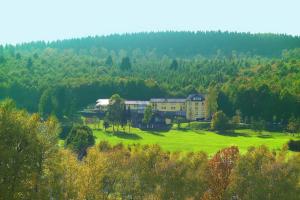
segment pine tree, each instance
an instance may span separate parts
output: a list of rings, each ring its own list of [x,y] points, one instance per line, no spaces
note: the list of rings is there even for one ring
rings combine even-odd
[[[120,68],[123,70],[130,70],[131,68],[131,63],[129,57],[124,57],[126,58],[123,58],[121,63]]]

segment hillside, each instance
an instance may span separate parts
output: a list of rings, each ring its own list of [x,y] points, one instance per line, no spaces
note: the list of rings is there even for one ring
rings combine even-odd
[[[47,43],[43,42],[35,42],[16,46],[16,50],[19,51],[38,49],[53,48],[63,50],[70,49],[74,50],[77,54],[94,55],[98,51],[105,49],[117,53],[122,50],[128,52],[129,56],[133,55],[135,50],[139,50],[145,53],[154,51],[158,56],[162,56],[166,55],[172,57],[190,57],[198,55],[209,56],[213,56],[219,51],[226,55],[231,55],[232,51],[235,51],[239,53],[272,57],[273,56],[280,56],[284,49],[300,48],[300,36],[294,36],[274,34],[253,34],[247,33],[211,31],[207,32],[198,32],[152,32],[125,34],[117,34],[105,36],[98,36],[82,38],[57,41]]]
[[[210,88],[215,88],[218,93],[218,99],[219,109],[224,110],[228,116],[234,115],[236,110],[240,110],[244,118],[251,119],[263,119],[267,121],[285,122],[292,116],[300,116],[300,105],[299,101],[300,87],[300,50],[295,47],[300,47],[300,38],[286,35],[218,32],[159,32],[157,33],[143,33],[90,37],[86,38],[65,40],[47,43],[43,42],[36,42],[14,46],[0,47],[0,98],[10,97],[16,100],[19,107],[25,108],[32,112],[39,112],[46,117],[51,113],[61,118],[65,116],[71,117],[79,110],[94,102],[98,98],[107,98],[116,92],[126,99],[148,99],[154,97],[183,97],[195,92],[208,93]]]

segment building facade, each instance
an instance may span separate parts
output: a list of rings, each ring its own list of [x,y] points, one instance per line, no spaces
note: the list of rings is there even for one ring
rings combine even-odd
[[[205,99],[204,95],[200,94],[190,94],[185,100],[184,98],[180,99],[153,98],[148,101],[134,101],[126,100],[125,103],[126,109],[130,109],[130,111],[141,114],[143,114],[147,106],[151,105],[154,113],[159,113],[159,115],[164,116],[168,118],[172,118],[177,116],[184,117],[187,121],[192,121],[205,119],[206,114],[205,111]],[[109,104],[109,99],[99,99],[97,101],[96,108],[104,112],[106,111]]]
[[[137,101],[127,100],[126,99],[125,104],[127,110],[130,109],[130,111],[141,113],[143,114],[146,108],[149,104],[149,101]]]
[[[192,94],[191,96],[190,94],[186,100],[186,119],[190,121],[198,120],[202,120],[205,119],[206,114],[205,109],[205,99],[203,95],[199,94]]]
[[[151,105],[153,110],[157,112],[163,113],[166,115],[176,116],[180,116],[185,117],[186,113],[186,104],[185,99],[156,99],[152,98],[154,99],[150,99],[150,105]]]

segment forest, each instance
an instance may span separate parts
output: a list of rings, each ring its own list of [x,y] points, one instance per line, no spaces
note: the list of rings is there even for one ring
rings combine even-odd
[[[116,93],[127,99],[149,99],[155,97],[183,97],[196,92],[207,94],[211,91],[217,91],[218,110],[222,110],[229,116],[233,116],[238,110],[246,123],[255,120],[263,120],[267,122],[285,124],[292,117],[300,118],[300,38],[296,36],[269,34],[258,34],[227,32],[218,32],[154,32],[90,37],[50,42],[36,42],[14,45],[0,46],[0,100],[9,97],[15,100],[19,108],[25,108],[31,113],[38,112],[45,118],[53,114],[59,119],[66,118],[72,118],[82,109],[89,105],[93,105],[98,98],[107,98]]]
[[[221,200],[225,199],[240,200],[266,199],[297,200],[300,195],[300,164],[299,143],[300,115],[300,37],[280,34],[257,34],[230,32],[211,31],[209,32],[155,32],[98,36],[49,42],[41,41],[21,44],[0,46],[0,200],[54,199],[93,200],[150,200],[181,199]],[[184,97],[194,93],[203,93],[215,110],[211,122],[182,122],[178,119],[170,131],[160,132],[146,131],[130,126],[122,106],[123,99],[138,100],[147,100],[151,98],[176,97]],[[93,129],[91,124],[76,124],[77,120],[82,120],[78,112],[94,104],[98,98],[111,98],[115,101],[108,108],[108,113],[103,121],[103,130],[99,127]],[[148,111],[143,120],[149,122],[152,108],[148,107]],[[197,145],[208,146],[212,151],[200,151]],[[189,147],[187,152],[182,150],[181,143]],[[148,144],[138,143],[138,139],[149,142]],[[121,139],[129,143],[113,143]],[[150,141],[160,141],[162,146]],[[70,129],[64,130],[70,121]],[[276,144],[268,146],[270,140]],[[223,147],[212,145],[217,142]],[[286,129],[293,134],[287,135]]]

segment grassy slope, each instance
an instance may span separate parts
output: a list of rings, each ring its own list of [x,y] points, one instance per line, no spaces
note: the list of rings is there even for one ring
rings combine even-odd
[[[122,133],[112,134],[110,128],[107,133],[100,129],[98,130],[94,130],[94,134],[97,139],[97,143],[102,140],[106,140],[113,144],[121,142],[125,144],[131,144],[138,143],[143,145],[148,144],[159,144],[164,150],[173,151],[181,151],[185,152],[192,151],[204,151],[210,154],[212,154],[225,147],[235,145],[239,147],[242,153],[246,151],[249,146],[258,146],[264,144],[268,146],[272,149],[279,150],[289,139],[294,138],[283,133],[273,132],[272,133],[264,131],[260,134],[256,133],[252,130],[246,129],[236,130],[235,132],[228,135],[224,135],[209,131],[203,130],[195,130],[188,129],[180,130],[172,129],[169,131],[162,132],[154,131],[143,131],[136,128],[132,128],[130,133]]]

